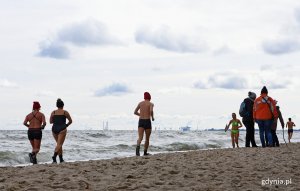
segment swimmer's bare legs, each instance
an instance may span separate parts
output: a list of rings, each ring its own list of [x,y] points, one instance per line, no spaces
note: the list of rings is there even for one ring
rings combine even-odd
[[[54,134],[53,132],[53,136],[57,144],[56,145],[55,151],[54,152],[54,156],[52,157],[53,161],[53,163],[56,163],[56,156],[59,155],[60,161],[60,162],[64,162],[63,157],[62,158],[63,151],[62,147],[65,140],[66,135],[67,133],[67,129],[66,129],[62,131],[58,134]]]
[[[239,134],[238,132],[236,135],[235,133],[235,142],[237,146],[238,149],[239,147],[238,142]]]
[[[288,133],[288,136],[289,144],[292,137],[293,133],[289,132],[291,133]]]
[[[41,141],[40,139],[32,139],[34,140],[30,140],[30,141],[32,148],[32,153],[29,153],[30,160],[33,164],[37,164],[37,161],[36,156],[40,149]]]
[[[232,147],[235,148],[235,140],[234,136],[235,136],[232,132],[231,135]]]
[[[144,148],[144,155],[145,155],[149,154],[147,152],[149,145],[150,136],[152,131],[151,129],[147,129],[145,130],[146,138]]]
[[[136,156],[140,156],[140,145],[143,139],[144,133],[144,128],[139,127],[138,130],[138,137],[136,151]]]

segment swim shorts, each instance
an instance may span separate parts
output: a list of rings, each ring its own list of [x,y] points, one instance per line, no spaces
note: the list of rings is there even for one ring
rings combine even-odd
[[[152,128],[151,121],[150,119],[139,119],[138,127],[141,128],[147,129],[151,129]]]
[[[42,138],[42,133],[41,129],[29,129],[28,132],[28,139],[31,140],[38,139],[36,140],[41,140]]]
[[[293,133],[293,129],[288,129],[288,133]]]

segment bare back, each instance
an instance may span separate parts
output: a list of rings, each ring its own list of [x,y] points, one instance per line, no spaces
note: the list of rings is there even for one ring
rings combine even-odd
[[[147,100],[144,101],[140,102],[136,108],[134,113],[139,116],[140,119],[150,119],[152,115],[153,118],[153,110],[154,104]]]
[[[35,112],[37,111],[33,112],[27,115],[24,121],[24,125],[25,124],[29,123],[29,128],[42,128],[40,127],[46,123],[44,114],[40,112]]]
[[[68,111],[67,111],[63,109],[56,109],[58,110],[54,110],[51,114],[50,119],[50,124],[53,124],[53,116],[56,115],[65,115],[68,120],[70,123],[70,124],[72,123],[72,119]]]

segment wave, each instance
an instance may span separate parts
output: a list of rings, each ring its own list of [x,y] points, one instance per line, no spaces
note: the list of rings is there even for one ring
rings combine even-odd
[[[92,133],[94,134],[90,133],[87,135],[94,138],[110,138],[112,137],[103,133]]]
[[[222,145],[217,143],[203,143],[199,144],[195,143],[190,143],[174,142],[174,143],[167,145],[163,148],[161,149],[168,151],[183,151],[196,150],[203,149],[218,148],[222,148]]]
[[[172,143],[168,145],[166,145],[166,151],[180,151],[195,150],[201,149],[201,146],[197,145],[199,144],[191,143],[187,143],[175,142],[173,143]]]
[[[0,166],[4,166],[15,165],[28,163],[29,161],[28,157],[26,157],[26,153],[22,152],[18,152],[4,151],[0,151]]]
[[[135,149],[135,145],[129,145],[123,144],[119,144],[117,145],[112,146],[109,148],[124,150],[130,150]]]
[[[159,134],[158,137],[161,138],[175,138],[175,136],[174,135],[166,134]]]

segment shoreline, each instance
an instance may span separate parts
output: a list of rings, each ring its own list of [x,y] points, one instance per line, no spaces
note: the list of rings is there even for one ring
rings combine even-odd
[[[197,151],[215,150],[221,150],[232,149],[232,147],[224,147],[222,148],[207,148],[192,150],[174,151],[155,152],[151,152],[149,153],[153,156],[159,154],[164,154],[177,153],[181,153]],[[111,158],[100,158],[81,160],[69,160],[65,162],[67,163],[82,162],[95,161],[110,160],[117,159],[121,159],[126,158],[135,157],[134,152],[131,153],[133,153],[132,155],[115,157]],[[34,164],[30,163],[28,163],[24,164],[10,165],[4,166],[0,166],[0,168],[7,167],[22,167],[31,166]],[[53,163],[50,161],[48,162],[40,162],[37,164],[42,165],[48,165]],[[239,148],[245,148],[247,147],[243,146]],[[285,145],[285,143],[280,143],[281,146],[281,144]],[[300,142],[292,142],[295,143],[300,143]],[[143,157],[142,154],[141,157]]]
[[[287,146],[284,144],[274,148],[247,148],[243,147],[234,149],[230,148],[220,149],[199,150],[184,152],[162,153],[149,156],[118,158],[99,160],[68,162],[61,164],[42,164],[19,167],[0,167],[1,176],[0,179],[0,189],[7,190],[55,190],[125,190],[235,190],[260,190],[264,189],[293,190],[300,189],[300,143],[292,143]],[[280,181],[287,181],[291,179],[291,183],[287,185],[280,184]]]
[[[152,152],[150,153],[151,155],[152,156],[160,154],[180,153],[182,153],[195,151],[199,151],[214,150],[219,149],[217,150],[230,149],[232,148],[230,147],[225,147],[223,148],[209,148],[193,150],[178,151],[174,151],[156,152]],[[124,156],[109,158],[104,158],[80,160],[66,161],[66,163],[84,162],[95,161],[109,160],[118,159],[128,158],[135,157],[133,154],[129,156]],[[30,163],[28,163],[24,164],[11,165],[5,166],[0,166],[0,168],[7,167],[24,167],[31,166],[34,164]],[[52,164],[51,160],[50,162],[41,162],[37,164],[39,165],[47,165]],[[143,157],[142,154],[141,157]],[[241,148],[243,148],[242,146]]]

